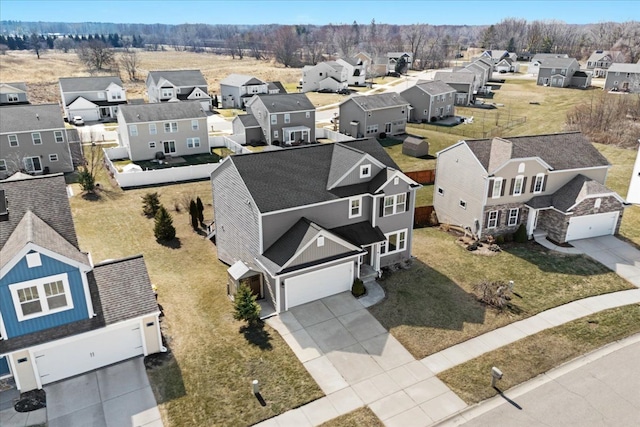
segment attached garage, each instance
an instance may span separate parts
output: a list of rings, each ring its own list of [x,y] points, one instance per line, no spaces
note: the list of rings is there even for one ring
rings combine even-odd
[[[566,241],[582,239],[606,235],[610,235],[614,234],[619,216],[619,212],[612,212],[574,217],[570,218],[566,236]]]
[[[111,328],[100,334],[83,334],[90,336],[69,340],[61,344],[34,352],[34,356],[42,385],[47,384],[96,369],[137,356],[143,355],[144,351],[141,332],[139,323],[131,323],[126,326],[122,326],[118,328]]]
[[[285,280],[285,293],[286,309],[287,309],[329,296],[350,290],[354,279],[354,261],[349,262],[293,277]]]

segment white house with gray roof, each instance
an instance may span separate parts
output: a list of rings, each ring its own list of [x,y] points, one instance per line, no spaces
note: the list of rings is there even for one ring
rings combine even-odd
[[[376,137],[383,133],[387,135],[405,134],[409,108],[409,102],[397,93],[391,92],[365,96],[353,96],[339,104],[339,132],[357,138],[368,137]]]
[[[228,292],[233,296],[241,283],[249,286],[259,299],[264,299],[278,312],[318,299],[350,290],[355,278],[377,277],[382,268],[411,258],[413,218],[416,192],[421,186],[404,175],[375,138],[332,144],[321,144],[227,157],[211,175],[215,221],[215,241],[219,259],[229,265]]]
[[[31,105],[20,105],[0,107],[0,180],[18,171],[36,174],[65,172],[72,172],[74,169],[67,132],[61,113],[60,106],[56,104],[49,104]]]
[[[146,84],[149,103],[175,102],[184,101],[199,101],[205,111],[210,111],[211,107],[211,98],[208,92],[208,88],[206,80],[200,70],[165,70],[161,71],[150,71],[146,80]]]
[[[300,87],[302,92],[310,92],[325,91],[336,92],[348,88],[348,79],[350,72],[349,68],[343,63],[335,61],[327,61],[312,65],[307,65],[302,70],[302,77],[300,81]]]
[[[444,82],[437,80],[431,81],[418,81],[417,84],[400,92],[401,96],[410,103],[409,121],[425,123],[436,121],[439,119],[455,115],[455,98],[456,90]]]
[[[545,233],[552,241],[561,242],[617,233],[621,222],[625,201],[616,193],[604,186],[610,165],[605,157],[579,132],[462,141],[438,152],[433,205],[440,222],[460,226],[479,238],[513,233],[523,224],[528,234]]]
[[[11,83],[0,83],[0,106],[7,105],[11,105],[28,104],[29,102],[27,92],[27,85],[23,82],[15,82]]]
[[[265,94],[269,93],[269,84],[253,76],[238,74],[231,74],[220,82],[220,98],[222,108],[244,108],[249,99],[256,94]]]
[[[127,148],[130,160],[135,161],[149,160],[164,156],[179,156],[209,153],[209,147],[206,115],[199,101],[186,101],[188,102],[153,104],[131,105],[123,106],[118,113],[118,133],[121,145]]]
[[[253,96],[247,104],[247,113],[253,115],[259,124],[262,132],[263,141],[269,145],[297,145],[315,142],[315,108],[305,94],[301,93],[293,94],[260,94]]]
[[[120,78],[116,76],[107,76],[105,77],[68,77],[59,79],[59,85],[65,116],[70,119],[75,116],[81,116],[85,122],[96,121],[104,119],[115,119],[119,106],[127,103],[126,91]]]

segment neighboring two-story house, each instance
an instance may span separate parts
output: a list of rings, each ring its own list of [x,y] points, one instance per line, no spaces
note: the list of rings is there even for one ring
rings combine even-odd
[[[21,82],[15,82],[13,83],[0,83],[0,106],[9,105],[29,104],[27,92],[27,87],[25,83]]]
[[[89,254],[80,250],[72,218],[64,176],[58,174],[37,177],[17,176],[0,182],[0,376],[13,376],[17,389],[21,392],[42,388],[44,385],[134,357],[164,351],[159,326],[159,310],[142,255],[94,264]]]
[[[59,84],[65,115],[69,119],[75,116],[81,116],[85,122],[92,121],[97,121],[103,119],[115,119],[119,106],[127,103],[126,91],[120,78],[116,76],[109,76],[105,77],[77,77],[59,78]]]
[[[604,90],[636,93],[640,93],[640,62],[633,64],[628,64],[616,63],[611,65],[607,70]]]
[[[576,59],[572,58],[549,58],[544,60],[539,66],[537,81],[537,85],[543,86],[560,87],[567,87],[571,86],[585,88],[591,85],[591,75],[580,70],[580,66]]]
[[[412,68],[413,60],[413,54],[410,52],[388,52],[386,56],[387,62],[386,61],[387,66],[386,67],[387,73],[391,73],[398,72],[402,74],[406,73],[410,69]],[[404,65],[399,71],[397,68],[399,62],[404,61]]]
[[[348,88],[348,79],[349,69],[342,64],[336,61],[326,61],[313,65],[307,65],[302,70],[302,78],[300,81],[300,87],[302,92],[321,91],[326,91],[337,92]]]
[[[544,61],[548,59],[561,58],[569,58],[568,54],[544,53],[539,53],[534,55],[531,59],[530,63],[528,65],[528,73],[533,75],[537,75],[539,71],[541,65]]]
[[[397,93],[383,93],[367,96],[353,96],[339,104],[339,132],[357,138],[368,137],[376,137],[381,133],[392,135],[405,133],[409,107],[409,102]]]
[[[535,232],[544,232],[552,240],[560,242],[618,233],[625,202],[620,196],[604,186],[610,163],[580,132],[569,133],[462,141],[438,153],[433,206],[440,222],[461,226],[479,238],[515,232],[522,223],[530,237]]]
[[[265,298],[279,312],[321,298],[350,290],[355,278],[380,272],[382,268],[411,258],[413,215],[416,191],[421,186],[405,176],[375,138],[341,143],[313,145],[251,154],[227,157],[211,175],[215,218],[215,240],[219,259],[230,266],[228,292],[234,296],[238,285],[246,283],[259,298]]]
[[[586,69],[592,71],[593,77],[605,77],[608,69],[613,63],[625,63],[626,59],[623,53],[619,51],[597,50],[587,59]]]
[[[270,145],[294,145],[315,142],[315,108],[305,94],[301,93],[293,94],[258,94],[251,98],[247,105],[247,113],[253,115],[261,128],[263,141]],[[242,122],[236,122],[233,128],[241,130]]]
[[[173,102],[182,101],[199,101],[205,111],[210,111],[211,107],[211,98],[208,92],[208,87],[205,79],[200,70],[167,70],[163,71],[150,71],[147,77],[146,84],[149,103]]]
[[[432,81],[420,81],[415,85],[401,92],[400,95],[411,104],[409,116],[410,121],[423,123],[435,121],[440,118],[454,115],[455,111],[454,107],[456,90],[442,81],[436,80]]]
[[[347,81],[349,86],[364,86],[366,81],[366,64],[363,60],[359,58],[354,56],[353,58],[340,58],[335,61],[347,69]]]
[[[118,132],[121,145],[127,148],[130,160],[135,161],[149,160],[157,158],[157,153],[161,153],[165,156],[178,156],[209,153],[209,147],[206,114],[197,100],[188,102],[174,103],[130,105],[123,106],[118,113]]]
[[[286,93],[279,82],[266,82],[252,76],[239,74],[231,74],[220,82],[220,86],[221,104],[222,108],[235,108],[240,109],[244,108],[249,99],[256,94],[271,94]]]
[[[434,74],[434,80],[439,80],[447,84],[456,90],[455,99],[454,101],[455,105],[468,105],[474,102],[477,91],[481,86],[481,83],[475,73],[471,73],[439,71]]]
[[[18,171],[22,171],[32,174],[71,172],[75,169],[70,151],[68,137],[62,117],[60,107],[56,104],[50,104],[5,106],[0,108],[0,180]]]

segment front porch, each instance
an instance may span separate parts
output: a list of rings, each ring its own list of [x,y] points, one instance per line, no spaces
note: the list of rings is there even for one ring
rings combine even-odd
[[[305,126],[296,126],[292,127],[286,127],[282,129],[285,144],[292,144],[290,145],[298,144],[302,144],[306,143],[311,142],[311,129]]]

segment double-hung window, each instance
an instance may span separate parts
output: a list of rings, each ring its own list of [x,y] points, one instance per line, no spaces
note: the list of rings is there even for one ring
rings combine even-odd
[[[405,212],[406,210],[406,193],[402,193],[394,195],[384,197],[384,210],[383,212],[385,217],[388,216]]]
[[[534,193],[539,193],[543,191],[544,175],[545,174],[538,174],[537,176],[536,174],[533,190]]]
[[[130,136],[138,136],[138,132],[137,125],[129,125],[129,132]]]
[[[508,226],[513,226],[517,225],[519,217],[519,209],[517,208],[510,208],[509,211],[508,222]]]
[[[490,211],[488,215],[487,228],[496,228],[498,224],[498,211]]]
[[[31,134],[32,136],[32,140],[34,145],[41,145],[42,143],[41,135],[39,132],[35,132]]]
[[[10,147],[18,147],[19,144],[18,141],[17,135],[8,135],[8,138]]]
[[[360,217],[362,213],[362,210],[361,206],[362,202],[362,198],[360,197],[356,197],[358,198],[353,198],[349,199],[349,218],[353,218]]]
[[[522,194],[523,193],[523,189],[524,177],[522,176],[517,176],[515,179],[514,183],[513,194],[514,196],[518,196]]]
[[[199,130],[199,124],[198,120],[193,120],[192,119],[191,124],[192,131],[196,131]]]
[[[150,123],[149,126],[149,134],[152,135],[156,135],[157,133],[157,127],[155,123]]]
[[[498,198],[501,196],[503,183],[503,179],[501,178],[496,178],[493,183],[492,196],[492,198]]]
[[[56,143],[63,143],[64,141],[63,131],[54,131],[54,136]]]
[[[73,308],[73,302],[70,293],[68,278],[66,274],[62,274],[9,285],[18,321],[22,321],[41,316]]]
[[[174,133],[178,132],[178,126],[177,122],[165,122],[164,125],[164,129],[165,133]]]
[[[381,243],[380,252],[381,255],[386,255],[403,251],[406,249],[407,231],[406,229],[386,234],[387,240]]]
[[[199,137],[195,137],[193,138],[187,138],[187,148],[196,148],[200,147],[200,139]]]

